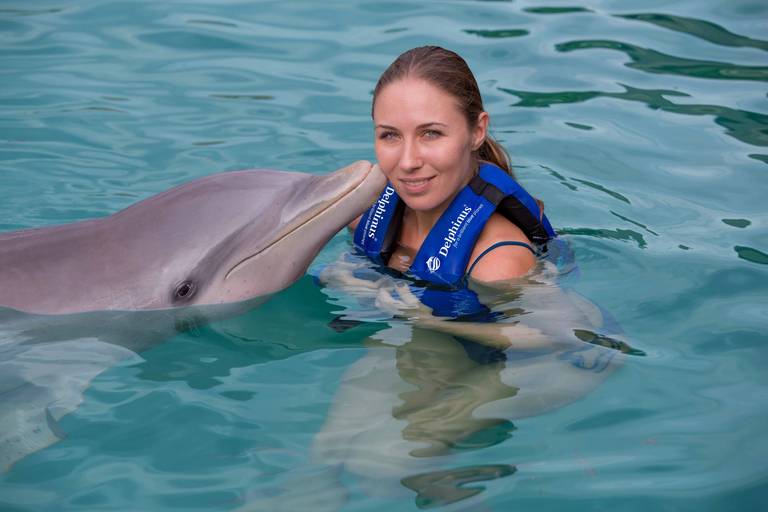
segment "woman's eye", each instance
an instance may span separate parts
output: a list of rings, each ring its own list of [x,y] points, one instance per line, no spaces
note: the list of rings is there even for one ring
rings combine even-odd
[[[442,134],[438,131],[434,130],[428,130],[425,132],[425,136],[429,138],[435,138],[440,136]]]
[[[389,140],[393,139],[397,137],[397,134],[394,132],[384,132],[379,135],[379,139],[385,140]]]

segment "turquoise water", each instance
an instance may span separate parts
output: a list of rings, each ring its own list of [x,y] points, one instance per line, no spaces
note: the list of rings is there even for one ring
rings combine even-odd
[[[313,511],[330,494],[349,511],[417,510],[430,504],[405,487],[383,498],[362,482],[392,473],[398,480],[429,471],[455,471],[448,485],[486,490],[445,507],[449,510],[764,510],[768,491],[768,390],[766,340],[768,320],[768,217],[765,213],[768,153],[768,5],[759,1],[617,1],[235,2],[57,1],[4,1],[0,7],[0,232],[104,216],[189,179],[227,170],[260,167],[323,174],[359,159],[373,159],[370,101],[375,80],[398,53],[421,44],[439,44],[461,53],[478,77],[495,134],[511,152],[521,182],[545,203],[551,223],[572,242],[581,273],[576,289],[612,312],[643,357],[633,356],[593,392],[563,408],[487,428],[479,448],[402,464],[350,468],[333,475],[310,460],[311,444],[326,421],[344,374],[370,354],[365,340],[408,331],[372,321],[339,334],[326,325],[355,304],[322,292],[308,275],[267,304],[239,318],[190,331],[101,373],[84,393],[81,407],[58,422],[67,439],[26,457],[0,476],[0,510],[227,510],[264,505],[301,487]],[[342,232],[321,254],[309,273],[343,253],[350,238]],[[372,434],[368,445],[387,442]]]

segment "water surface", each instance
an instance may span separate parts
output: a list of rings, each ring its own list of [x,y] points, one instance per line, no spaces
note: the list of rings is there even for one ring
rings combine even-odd
[[[449,471],[453,488],[486,490],[445,507],[452,510],[598,510],[763,510],[768,490],[767,382],[768,236],[765,196],[768,155],[768,6],[763,2],[583,0],[550,3],[515,1],[147,2],[148,1],[5,1],[0,8],[0,232],[104,216],[184,181],[226,170],[262,167],[323,174],[359,159],[374,160],[369,102],[376,79],[397,54],[417,45],[438,44],[457,51],[468,61],[480,84],[495,135],[510,149],[520,182],[545,202],[550,221],[572,244],[581,272],[575,288],[611,312],[644,356],[627,357],[625,365],[584,398],[559,410],[485,428],[475,449],[455,450],[428,471]],[[370,338],[413,336],[381,322],[367,322],[340,334],[326,324],[357,306],[354,301],[322,292],[308,276],[264,306],[237,319],[193,330],[109,369],[94,380],[78,410],[58,422],[67,440],[31,455],[0,476],[2,510],[233,510],[279,497],[295,482],[332,482],[323,488],[349,494],[345,510],[417,510],[434,503],[401,485],[402,496],[379,497],[350,471],[330,476],[311,464],[311,442],[324,424],[344,373],[375,352],[365,346]],[[342,232],[321,254],[309,273],[346,250],[350,238]],[[423,473],[416,464],[400,468],[403,481]]]

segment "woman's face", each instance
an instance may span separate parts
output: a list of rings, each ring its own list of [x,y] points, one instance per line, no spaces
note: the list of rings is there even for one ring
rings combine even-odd
[[[398,194],[411,209],[418,211],[444,211],[456,195],[469,181],[473,173],[471,153],[484,141],[488,123],[488,115],[484,112],[480,114],[476,128],[470,130],[455,97],[422,80],[405,79],[393,82],[380,91],[374,106],[375,150],[378,163]]]

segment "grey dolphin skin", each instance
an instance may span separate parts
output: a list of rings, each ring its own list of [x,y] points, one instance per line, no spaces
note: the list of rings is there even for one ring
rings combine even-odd
[[[0,234],[0,305],[32,313],[61,314],[101,310],[165,309],[198,304],[213,304],[239,301],[281,290],[300,277],[323,246],[352,219],[364,212],[387,182],[377,166],[361,161],[324,176],[266,170],[231,171],[197,179],[156,195],[105,218]]]
[[[56,421],[76,409],[92,379],[113,364],[158,345],[180,333],[205,324],[235,317],[256,307],[300,278],[325,244],[346,225],[372,205],[387,182],[379,168],[363,160],[324,176],[269,170],[230,171],[194,180],[146,199],[105,218],[0,234],[0,472],[8,470],[17,460],[67,437]]]

